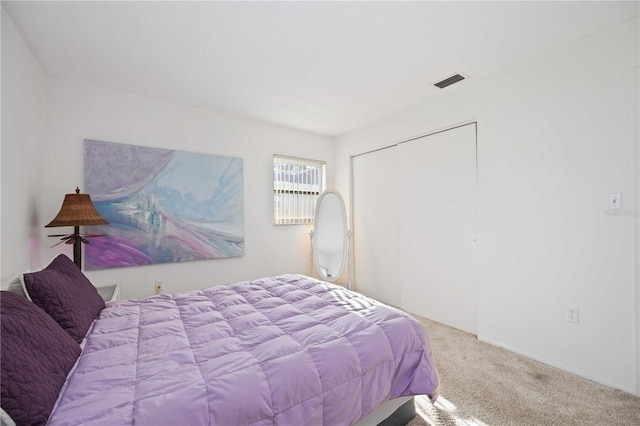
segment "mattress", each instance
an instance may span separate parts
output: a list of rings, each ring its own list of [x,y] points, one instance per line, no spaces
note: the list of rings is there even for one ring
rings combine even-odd
[[[342,287],[300,275],[282,275],[268,278],[184,293],[108,303],[94,322],[83,343],[82,352],[61,391],[48,423],[52,425],[102,424],[175,425],[352,425],[385,401],[404,396],[427,394],[434,400],[438,394],[438,376],[430,343],[422,326],[408,314]]]

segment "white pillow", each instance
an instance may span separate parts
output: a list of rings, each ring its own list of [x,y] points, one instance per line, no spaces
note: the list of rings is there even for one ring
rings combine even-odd
[[[23,280],[22,274],[12,277],[6,289],[6,290],[21,296],[31,301],[31,300],[26,290]]]
[[[33,301],[32,300],[26,288],[25,281],[24,283],[24,278],[23,274],[20,274],[19,276],[20,286],[22,290],[23,294],[23,296],[29,300],[29,301]],[[33,272],[28,270],[26,273]]]
[[[13,420],[8,413],[6,413],[1,407],[0,410],[0,424],[3,426],[16,426],[15,422]]]

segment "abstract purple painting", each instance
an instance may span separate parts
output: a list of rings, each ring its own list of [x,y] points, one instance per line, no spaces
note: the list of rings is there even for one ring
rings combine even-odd
[[[84,140],[84,163],[85,183],[83,192],[89,193],[97,210],[111,225],[87,227],[87,233],[106,234],[106,237],[92,238],[85,248],[85,269],[87,270],[244,256],[243,159],[239,158],[195,153],[91,140]]]

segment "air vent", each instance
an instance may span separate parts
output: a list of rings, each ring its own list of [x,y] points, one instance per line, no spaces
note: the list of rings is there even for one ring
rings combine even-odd
[[[448,86],[463,80],[466,78],[459,74],[455,74],[443,80],[436,83],[434,83],[434,85],[442,89]]]

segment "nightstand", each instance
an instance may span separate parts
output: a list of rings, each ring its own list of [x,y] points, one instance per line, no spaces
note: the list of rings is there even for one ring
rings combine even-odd
[[[97,286],[96,288],[98,292],[105,302],[109,302],[118,300],[120,292],[120,285],[117,283],[109,285]]]

